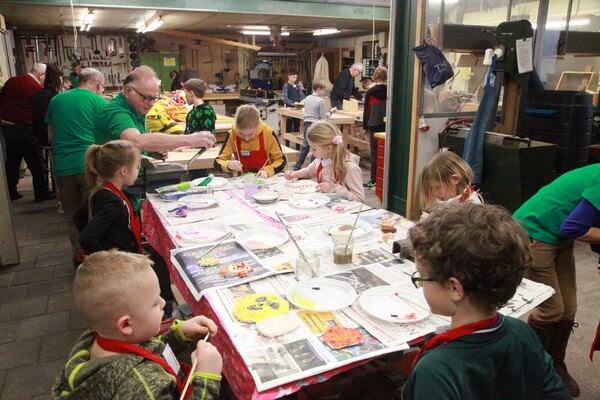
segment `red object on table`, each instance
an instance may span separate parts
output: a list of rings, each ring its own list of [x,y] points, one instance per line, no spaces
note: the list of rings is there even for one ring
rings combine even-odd
[[[378,138],[377,143],[377,160],[376,183],[376,194],[380,202],[382,201],[383,190],[384,176],[384,170],[385,148],[385,139]]]

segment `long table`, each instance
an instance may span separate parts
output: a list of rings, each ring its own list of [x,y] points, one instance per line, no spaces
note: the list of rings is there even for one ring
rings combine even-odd
[[[273,399],[295,392],[305,386],[324,381],[341,372],[351,369],[376,357],[408,349],[406,342],[432,332],[439,326],[446,324],[449,320],[433,315],[412,324],[396,324],[379,320],[366,314],[356,300],[351,306],[339,311],[325,312],[303,311],[292,307],[289,313],[302,322],[298,331],[273,339],[268,339],[258,334],[252,324],[239,322],[233,315],[232,308],[238,298],[246,294],[267,292],[285,296],[286,289],[296,281],[278,262],[272,274],[248,283],[248,278],[240,278],[240,285],[203,292],[201,298],[190,282],[190,272],[173,261],[171,251],[188,245],[178,233],[188,225],[187,221],[200,221],[205,216],[230,219],[232,232],[242,231],[246,220],[252,228],[285,230],[283,226],[274,216],[277,211],[302,248],[318,250],[321,261],[321,274],[351,284],[357,292],[362,293],[372,287],[391,284],[423,302],[422,291],[415,289],[409,279],[415,265],[409,260],[399,260],[390,253],[391,240],[405,237],[412,223],[398,215],[382,210],[369,210],[361,212],[361,221],[377,227],[383,219],[396,222],[397,232],[387,237],[376,228],[356,239],[355,256],[351,267],[333,265],[331,239],[323,228],[333,221],[354,219],[352,213],[358,211],[352,202],[339,198],[318,209],[295,209],[284,199],[273,204],[261,205],[244,198],[241,189],[235,189],[234,180],[230,180],[220,193],[218,207],[204,210],[181,220],[166,212],[174,204],[162,201],[155,195],[149,195],[143,206],[144,230],[150,244],[167,262],[172,279],[195,315],[206,315],[219,325],[219,333],[210,339],[224,357],[224,374],[238,399]],[[506,315],[518,316],[530,310],[552,294],[551,288],[524,280],[513,299],[501,312]],[[365,346],[354,346],[339,352],[330,349],[319,340],[323,328],[331,324],[359,328],[365,337]],[[294,247],[289,241],[271,252],[253,252],[257,259],[266,264],[270,257],[290,261],[298,254]],[[282,199],[288,198],[290,188],[280,176],[269,178],[270,190],[278,191]],[[208,244],[203,247],[185,247],[181,252],[201,254]],[[249,222],[249,216],[257,218],[257,222]]]

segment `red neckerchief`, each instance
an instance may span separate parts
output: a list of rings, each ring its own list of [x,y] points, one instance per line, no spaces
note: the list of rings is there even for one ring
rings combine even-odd
[[[423,345],[413,360],[413,369],[422,353],[429,350],[442,345],[451,341],[489,327],[495,324],[499,318],[497,313],[494,317],[488,319],[465,325],[444,332],[433,337]]]
[[[463,192],[462,196],[459,200],[458,204],[464,203],[466,202],[474,191],[473,187],[472,185],[468,185],[470,186]]]
[[[259,145],[259,150],[249,151],[251,153],[247,156],[241,155],[241,140],[237,135],[235,139],[236,141],[237,148],[240,152],[240,161],[243,165],[243,172],[257,172],[265,166],[268,159],[268,155],[265,149],[264,140],[264,136],[263,132],[258,133]]]
[[[176,373],[164,359],[156,354],[150,351],[123,341],[101,337],[97,334],[95,334],[95,340],[99,347],[107,351],[124,354],[134,354],[157,363],[175,378],[179,393],[181,393],[185,384],[180,381]],[[186,377],[186,381],[189,374],[193,373],[190,366],[184,363],[179,363]],[[192,394],[192,389],[187,391],[186,399]]]
[[[318,183],[322,183],[323,181],[321,174],[321,173],[323,169],[322,160],[324,159],[321,159],[321,162],[320,162],[318,167],[317,168],[316,176],[317,180]],[[337,177],[333,168],[333,164],[331,164],[332,166],[332,171],[334,178],[335,182],[337,182]]]
[[[111,191],[121,198],[125,203],[127,207],[129,215],[129,228],[133,233],[135,237],[138,246],[137,251],[140,255],[142,251],[141,240],[141,231],[140,220],[138,216],[135,216],[130,202],[128,198],[124,195],[125,194],[110,182],[104,180],[103,187]]]

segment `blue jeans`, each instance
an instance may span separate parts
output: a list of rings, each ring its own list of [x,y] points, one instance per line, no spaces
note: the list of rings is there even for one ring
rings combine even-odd
[[[314,122],[310,121],[305,121],[304,124],[304,134],[303,145],[300,151],[298,160],[297,161],[293,168],[295,172],[296,171],[301,169],[310,150],[310,147],[307,140],[307,136],[306,134],[308,129],[311,125]]]

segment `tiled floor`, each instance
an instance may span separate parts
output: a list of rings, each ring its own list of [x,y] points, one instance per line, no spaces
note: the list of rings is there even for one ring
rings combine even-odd
[[[71,285],[74,274],[64,216],[57,213],[54,200],[34,204],[30,181],[27,177],[18,185],[25,198],[12,202],[12,210],[21,257],[20,265],[0,267],[0,400],[48,399],[50,389],[56,375],[64,364],[73,343],[86,326],[85,322],[74,308],[72,300]],[[596,257],[581,243],[577,248],[579,295],[579,305],[578,320],[580,327],[576,329],[568,350],[568,363],[571,372],[581,385],[583,400],[600,400],[600,352],[596,363],[591,363],[588,358],[589,348],[599,318],[598,307],[600,300],[600,278],[596,271]],[[374,190],[366,190],[368,205],[379,207]]]

